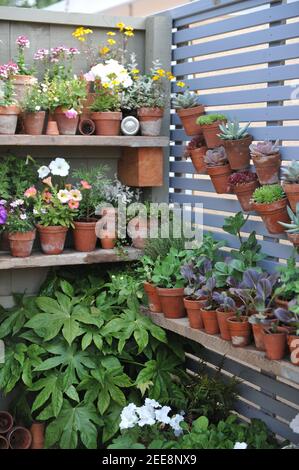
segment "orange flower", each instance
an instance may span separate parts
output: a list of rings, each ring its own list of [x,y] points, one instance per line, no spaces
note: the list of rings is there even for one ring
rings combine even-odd
[[[50,187],[54,186],[52,184],[52,180],[50,175],[49,177],[48,177],[43,180],[42,181],[42,182]]]
[[[87,189],[88,190],[92,188],[92,186],[85,180],[81,180],[80,184],[81,183],[83,189]]]
[[[50,203],[52,199],[52,194],[48,191],[44,191],[42,195],[43,200],[47,203]]]
[[[24,196],[27,198],[31,198],[32,196],[32,198],[36,196],[37,192],[36,188],[33,186],[29,188],[25,191]]]
[[[68,203],[69,208],[73,210],[78,209],[79,207],[79,203],[78,201],[70,200]]]

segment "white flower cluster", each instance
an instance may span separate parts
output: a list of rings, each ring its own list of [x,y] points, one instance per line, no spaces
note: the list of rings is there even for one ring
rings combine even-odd
[[[236,442],[234,446],[234,449],[247,449],[247,443],[243,442]]]
[[[167,406],[162,406],[155,400],[146,398],[143,406],[138,407],[133,403],[131,403],[122,410],[120,428],[122,430],[132,428],[137,425],[141,427],[147,425],[151,426],[158,423],[168,425],[173,429],[175,436],[179,436],[183,431],[180,424],[184,419],[182,412],[171,417],[169,415],[171,408]]]
[[[294,419],[290,422],[290,427],[294,433],[298,433],[299,435],[299,414],[297,414]]]
[[[117,61],[113,59],[105,61],[105,64],[100,63],[92,67],[88,73],[89,81],[92,77],[94,81],[96,79],[101,79],[101,83],[104,87],[106,86],[111,89],[119,86],[125,89],[133,85],[133,81],[129,74],[127,69],[121,64]]]
[[[47,177],[50,173],[53,175],[64,177],[68,176],[70,167],[69,165],[64,158],[57,157],[57,158],[50,163],[48,167],[44,165],[39,168],[38,171],[39,178],[43,179]]]

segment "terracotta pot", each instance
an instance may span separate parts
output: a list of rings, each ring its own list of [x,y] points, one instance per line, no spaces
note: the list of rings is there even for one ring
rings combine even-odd
[[[258,204],[254,202],[252,203],[252,207],[261,217],[269,233],[274,234],[284,233],[284,228],[278,223],[279,221],[287,223],[291,223],[287,211],[287,197],[269,204]]]
[[[201,128],[208,148],[212,149],[223,145],[223,140],[218,137],[218,136],[221,132],[219,125],[223,123],[224,122],[216,121],[214,123],[207,125],[202,125],[200,126]]]
[[[79,120],[90,119],[91,112],[90,108],[91,106],[94,102],[96,98],[97,94],[92,92],[90,92],[91,86],[91,82],[88,82],[87,87],[87,95],[86,99],[82,101],[83,106],[82,113]]]
[[[226,151],[231,169],[234,170],[243,170],[248,168],[250,164],[250,152],[249,147],[253,139],[251,135],[244,138],[237,140],[222,140],[222,144]]]
[[[196,123],[197,118],[203,115],[205,111],[204,106],[200,105],[195,107],[184,109],[178,109],[177,112],[178,115],[184,128],[185,134],[189,136],[193,136],[198,135],[202,133],[201,127]]]
[[[36,225],[39,233],[42,251],[46,254],[50,255],[54,255],[61,254],[64,249],[65,241],[68,229],[66,227],[58,226],[48,226]]]
[[[299,247],[299,233],[287,233],[287,236],[289,240],[296,248]]]
[[[91,219],[87,221],[75,221],[74,224],[75,227],[73,231],[74,243],[74,247],[76,251],[83,252],[89,252],[94,251],[96,246],[97,238],[95,231],[95,227],[98,219]]]
[[[24,132],[25,134],[34,135],[39,135],[43,134],[44,125],[45,119],[45,115],[46,115],[45,111],[41,111],[37,112],[26,112],[22,114],[24,128]]]
[[[31,425],[30,430],[32,437],[31,449],[43,449],[44,447],[44,443],[45,423],[35,422]]]
[[[8,237],[10,246],[11,255],[14,257],[29,257],[32,251],[33,245],[36,235],[36,230],[34,230],[27,232],[22,233],[20,232],[13,233],[9,233]]]
[[[18,117],[20,113],[20,109],[18,106],[12,105],[10,106],[0,106],[0,135],[11,135],[15,134],[17,125]]]
[[[161,132],[162,121],[164,113],[164,109],[160,108],[140,108],[137,113],[140,124],[141,132],[142,136],[159,136]]]
[[[10,249],[9,241],[8,237],[8,233],[5,229],[1,234],[0,232],[0,251],[9,251]]]
[[[9,449],[9,443],[7,439],[2,435],[0,435],[0,450]]]
[[[78,115],[74,118],[68,118],[65,114],[67,110],[61,107],[57,107],[54,112],[54,116],[57,123],[58,128],[61,135],[74,135],[76,134],[79,122],[79,115]]]
[[[189,324],[191,328],[198,329],[202,330],[204,327],[202,318],[201,314],[201,310],[205,303],[205,299],[204,298],[197,300],[193,300],[185,296],[184,301],[185,308],[187,311],[188,318],[189,320]]]
[[[227,165],[215,166],[207,166],[207,172],[209,175],[214,186],[215,190],[218,194],[224,194],[228,193],[229,181],[229,177],[231,174],[231,169],[229,164],[225,164]]]
[[[201,147],[195,149],[191,151],[191,159],[194,167],[198,173],[206,173],[207,168],[204,159],[205,155],[207,151],[207,147]]]
[[[284,192],[285,192],[289,202],[289,204],[293,212],[296,213],[296,205],[299,201],[299,183],[295,184],[288,183],[284,182],[283,185]]]
[[[31,445],[32,441],[32,437],[30,431],[24,427],[18,426],[16,427],[15,427],[8,433],[7,438],[9,442],[9,445],[11,449],[29,449]]]
[[[281,157],[279,153],[273,155],[262,157],[258,157],[252,156],[252,157],[256,170],[260,184],[264,185],[265,184],[273,184],[279,182],[279,172],[281,164]]]
[[[154,313],[158,313],[162,312],[162,308],[159,296],[157,290],[156,286],[148,282],[144,282],[143,286],[148,298],[149,307],[150,311]]]
[[[264,329],[264,340],[266,355],[267,358],[271,360],[280,360],[284,357],[286,348],[287,340],[286,341],[287,334],[286,329],[278,327],[278,333],[271,333],[267,332],[267,329]]]
[[[111,136],[116,136],[120,134],[120,128],[122,116],[122,112],[93,112],[90,117],[94,121],[95,125],[95,131],[96,135]]]
[[[105,236],[100,238],[102,248],[105,249],[114,249],[114,248],[116,244],[116,238],[114,237],[112,238],[108,236]]]
[[[224,312],[219,309],[217,309],[217,318],[220,331],[220,334],[222,339],[227,341],[231,341],[231,336],[228,323],[227,324],[227,319],[232,317],[234,315],[234,311]]]
[[[261,323],[255,323],[257,324],[252,324],[252,328],[255,346],[258,350],[263,351],[265,351],[265,347],[264,338],[265,334],[264,333],[264,329],[266,325]],[[276,319],[272,319],[274,320],[269,320],[269,324],[273,323],[277,323],[279,321]]]
[[[94,121],[91,121],[93,120],[85,118],[83,120],[81,116],[78,129],[80,134],[83,135],[90,136],[88,135],[93,135],[95,132],[96,127]]]
[[[252,181],[252,182],[241,184],[234,186],[234,191],[243,210],[247,212],[252,210],[252,204],[251,199],[252,195],[255,190],[259,185],[257,181]]]
[[[0,434],[6,434],[12,429],[13,425],[13,418],[11,414],[9,412],[5,411],[0,411]]]
[[[299,336],[295,335],[288,335],[287,338],[287,342],[291,355],[290,353],[290,358],[293,365],[299,366]]]
[[[248,321],[248,317],[244,316],[239,319],[235,316],[226,319],[228,324],[231,337],[232,345],[235,347],[243,347],[247,346],[250,342],[251,330],[251,326]]]
[[[204,326],[205,332],[212,335],[219,334],[219,331],[220,332],[217,318],[217,314],[216,310],[207,310],[203,308],[201,310],[201,314]]]
[[[58,126],[56,121],[49,120],[47,124],[46,133],[46,135],[51,135],[56,136],[54,135],[59,135],[59,133]]]
[[[184,288],[161,288],[157,287],[157,291],[159,296],[162,308],[163,315],[167,318],[181,318],[186,316],[186,313],[183,300],[184,296]]]
[[[29,88],[36,83],[37,83],[37,79],[33,76],[29,75],[14,75],[13,77],[13,81],[15,97],[16,101],[20,104],[23,102],[27,92],[28,88]]]
[[[283,308],[288,310],[288,305],[289,301],[287,300],[283,300],[283,299],[279,297],[275,297],[274,301],[277,308],[278,307]]]

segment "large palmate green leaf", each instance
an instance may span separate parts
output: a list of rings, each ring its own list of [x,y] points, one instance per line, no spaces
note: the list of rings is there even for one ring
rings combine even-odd
[[[16,305],[11,309],[1,312],[0,339],[2,339],[8,336],[13,336],[21,331],[25,323],[37,313],[38,313],[38,309],[35,303],[35,297],[25,297],[22,295],[20,296],[15,296]]]

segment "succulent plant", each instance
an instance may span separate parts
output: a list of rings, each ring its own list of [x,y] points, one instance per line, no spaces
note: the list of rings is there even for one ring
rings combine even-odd
[[[287,208],[288,214],[290,218],[291,222],[292,223],[279,222],[279,224],[286,228],[286,232],[289,233],[299,233],[299,203],[297,203],[296,206],[296,214],[293,212],[289,206]]]
[[[251,156],[256,157],[263,157],[276,154],[280,151],[279,147],[278,140],[273,144],[271,141],[267,141],[259,142],[256,144],[251,144],[249,148],[250,148],[250,150]]]
[[[225,124],[220,124],[219,127],[221,131],[221,133],[217,135],[223,140],[239,140],[249,136],[247,130],[250,125],[250,123],[246,124],[245,126],[241,127],[238,120],[233,120],[235,121],[229,121]]]
[[[230,188],[232,188],[238,185],[249,183],[255,181],[257,181],[257,174],[249,171],[240,171],[242,172],[237,172],[230,175],[229,180],[228,179]]]
[[[299,161],[292,161],[292,162],[288,167],[284,168],[282,168],[282,179],[287,183],[299,183]]]
[[[206,145],[204,140],[202,136],[197,136],[193,138],[186,147],[185,150],[184,155],[185,157],[189,157],[191,155],[191,151],[202,147]]]
[[[204,158],[205,163],[209,166],[220,166],[224,165],[228,163],[228,161],[225,149],[221,146],[222,147],[216,147],[218,148],[208,150]]]
[[[277,184],[272,184],[274,185],[265,185],[261,187],[256,189],[253,194],[252,197],[255,203],[262,204],[269,204],[273,202],[278,201],[284,198],[285,194],[281,185]]]
[[[188,90],[187,89],[184,93],[176,94],[173,100],[173,107],[176,109],[186,109],[195,107],[199,105],[198,96],[197,94]]]
[[[197,124],[202,125],[208,125],[213,124],[213,123],[218,121],[222,122],[226,122],[227,121],[227,117],[225,115],[221,114],[213,113],[215,114],[204,115],[199,117],[196,121]]]

